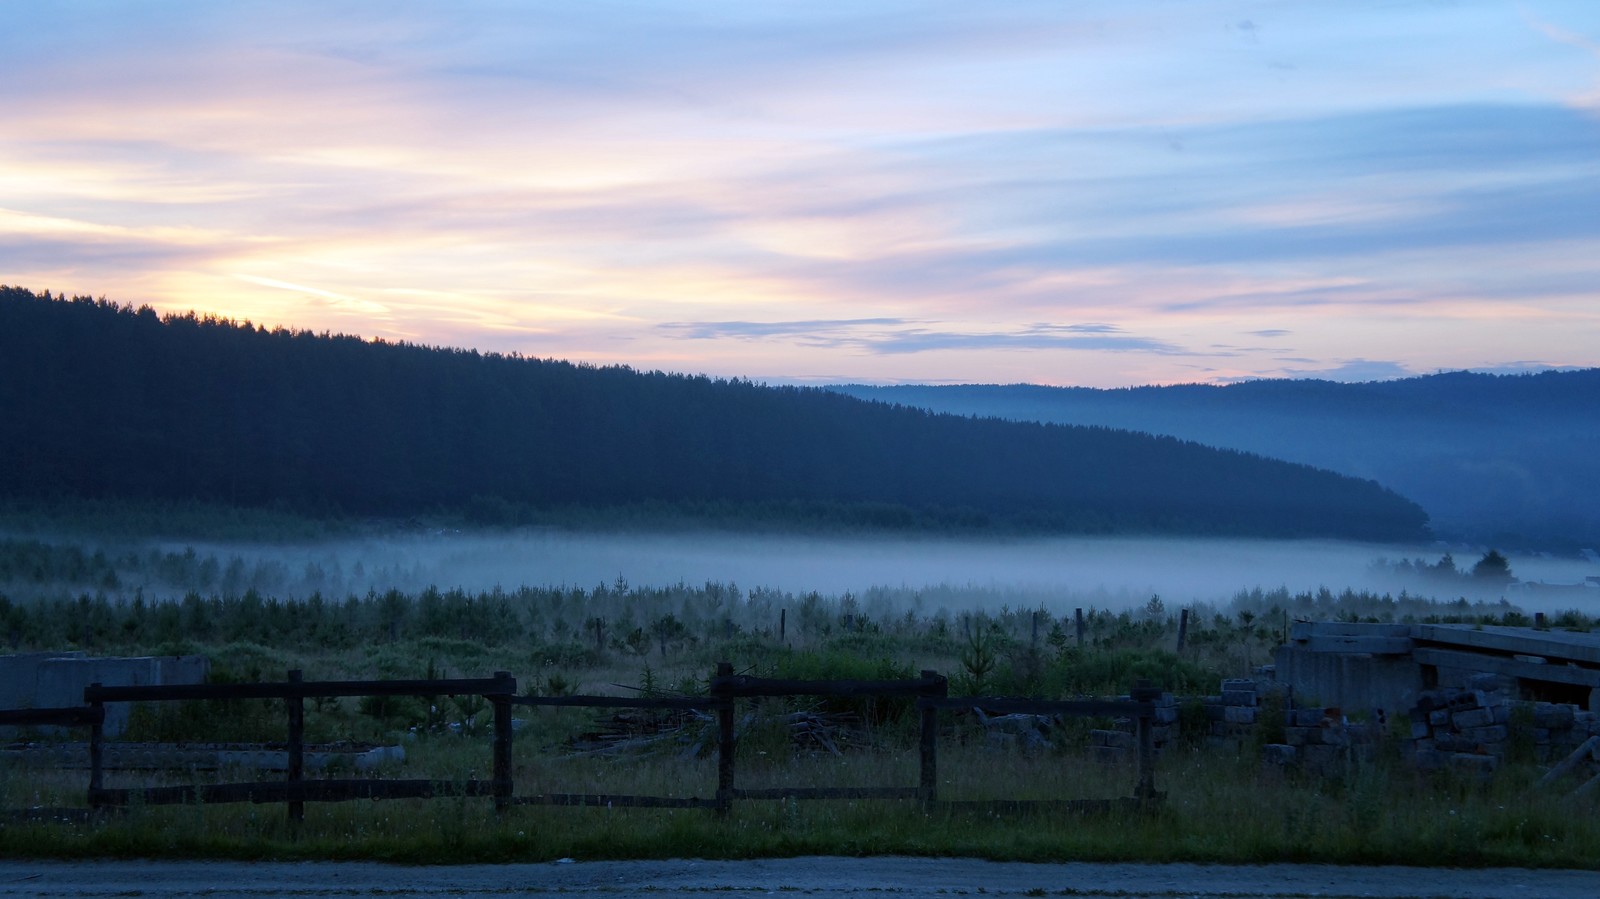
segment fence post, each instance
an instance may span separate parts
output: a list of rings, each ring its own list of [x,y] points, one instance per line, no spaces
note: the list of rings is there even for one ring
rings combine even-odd
[[[925,804],[932,804],[937,798],[937,761],[938,709],[930,705],[920,709],[920,772],[919,789],[921,801]],[[948,695],[948,681],[931,670],[923,670],[920,675],[924,681],[932,681],[930,685],[923,688],[920,695],[924,698],[942,698]]]
[[[779,632],[779,642],[786,644],[786,608],[780,609]]]
[[[1086,627],[1082,608],[1075,608],[1075,614],[1076,636],[1076,644],[1080,649],[1084,647]]]
[[[102,799],[104,762],[104,704],[97,698],[91,703],[92,719],[88,751],[89,755],[90,773],[88,793],[88,803],[92,811],[102,807]],[[90,687],[96,690],[101,687],[101,682],[93,682]]]
[[[735,753],[733,693],[730,679],[733,675],[733,665],[728,662],[718,662],[716,669],[716,675],[712,683],[712,692],[718,703],[719,740],[718,765],[718,783],[716,797],[716,811],[719,816],[727,816],[731,810],[734,788],[734,757]]]
[[[494,717],[493,726],[493,788],[494,804],[497,815],[504,813],[509,806],[514,791],[512,750],[513,738],[511,694],[515,690],[513,686],[508,688],[509,692],[490,695]],[[493,677],[504,682],[512,677],[508,671],[496,671]]]
[[[1176,653],[1181,655],[1184,650],[1189,619],[1189,609],[1185,608],[1181,610],[1176,645]]]
[[[1154,703],[1160,698],[1162,691],[1148,680],[1140,678],[1130,692],[1130,700],[1141,704],[1137,719],[1138,767],[1138,780],[1134,798],[1142,802],[1152,801],[1158,798],[1154,777],[1155,758],[1153,728],[1155,708]]]
[[[304,805],[299,788],[303,782],[304,768],[304,696],[297,691],[290,690],[293,694],[285,697],[288,720],[287,755],[287,781],[290,786],[290,800],[287,807],[290,826],[295,827],[304,821]],[[286,672],[289,684],[299,684],[302,680],[303,674],[300,669],[293,669]]]

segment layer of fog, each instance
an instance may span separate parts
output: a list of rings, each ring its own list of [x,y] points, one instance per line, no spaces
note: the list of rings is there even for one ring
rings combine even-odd
[[[887,587],[899,594],[925,592],[934,604],[971,608],[971,601],[1063,611],[1086,605],[1115,610],[1143,607],[1155,594],[1170,608],[1193,603],[1223,604],[1243,590],[1286,588],[1291,592],[1352,589],[1392,594],[1494,600],[1503,596],[1527,611],[1553,611],[1600,602],[1600,589],[1545,592],[1481,585],[1469,578],[1434,584],[1375,562],[1417,558],[1432,564],[1449,551],[1460,568],[1468,571],[1484,549],[1467,547],[1369,545],[1344,542],[1071,537],[964,540],[944,538],[741,536],[714,533],[628,534],[538,531],[494,534],[428,534],[293,546],[158,544],[160,551],[217,559],[225,585],[213,579],[206,585],[165,583],[146,570],[142,582],[124,578],[118,593],[137,590],[148,599],[172,598],[198,586],[203,594],[250,586],[284,597],[364,595],[371,590],[461,589],[472,592],[529,586],[592,589],[601,584],[642,588],[713,583],[802,595],[813,591],[829,597]],[[1512,572],[1524,581],[1575,585],[1600,572],[1600,562],[1511,555]]]

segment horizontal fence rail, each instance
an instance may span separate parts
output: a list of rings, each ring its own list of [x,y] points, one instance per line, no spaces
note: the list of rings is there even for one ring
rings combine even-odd
[[[301,681],[175,685],[119,686],[91,685],[85,689],[85,702],[90,703],[121,702],[268,699],[466,695],[494,696],[515,694],[517,679],[506,674],[502,677],[471,679],[347,681]]]
[[[513,696],[509,701],[514,705],[556,707],[631,708],[651,709],[699,710],[713,707],[716,701],[701,697],[625,697],[590,695],[564,695],[560,696]]]
[[[306,801],[331,802],[365,799],[432,798],[438,796],[492,796],[498,811],[507,807],[513,794],[511,700],[517,689],[516,679],[507,672],[496,672],[491,678],[358,681],[304,681],[299,670],[292,670],[284,682],[171,685],[111,686],[92,684],[84,690],[85,701],[100,719],[92,723],[89,747],[90,777],[88,800],[91,809],[116,807],[194,803],[287,802],[290,823],[302,822]],[[480,695],[493,706],[493,779],[455,782],[382,779],[338,779],[306,781],[304,777],[304,702],[305,698],[350,697],[440,696],[445,695]],[[104,788],[103,704],[113,702],[264,700],[284,700],[287,719],[287,768],[285,781],[113,789]]]
[[[735,800],[815,800],[870,799],[913,801],[950,810],[1050,810],[1088,812],[1144,806],[1162,796],[1155,790],[1153,727],[1161,691],[1143,680],[1122,700],[1038,700],[1009,697],[949,696],[947,679],[930,670],[916,678],[900,680],[797,680],[735,675],[731,663],[719,663],[706,696],[517,696],[517,679],[505,671],[486,678],[411,680],[306,681],[294,670],[281,682],[188,685],[122,686],[91,685],[84,690],[85,707],[0,710],[0,726],[89,727],[89,810],[186,803],[286,803],[291,823],[303,821],[304,802],[461,797],[492,797],[497,812],[524,805],[621,808],[707,809],[726,816]],[[714,798],[589,793],[541,792],[516,795],[512,757],[512,707],[627,708],[716,713],[717,786]],[[1122,718],[1134,721],[1137,744],[1138,779],[1131,797],[1118,800],[939,800],[938,787],[939,713],[977,709],[988,713]],[[738,788],[736,784],[734,711],[737,699],[797,696],[912,699],[919,716],[919,777],[916,786]],[[492,706],[492,779],[453,781],[387,778],[304,780],[304,699],[327,697],[445,696],[480,695]],[[286,704],[288,761],[285,780],[109,789],[104,786],[104,704],[112,702],[171,702],[281,699]]]
[[[92,707],[69,707],[65,708],[47,708],[0,710],[0,726],[43,727],[67,727],[88,726],[103,722],[103,710]]]

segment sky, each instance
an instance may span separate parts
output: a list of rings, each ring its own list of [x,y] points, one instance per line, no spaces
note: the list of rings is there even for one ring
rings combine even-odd
[[[0,283],[317,331],[782,383],[1030,383],[1105,387],[1292,376],[1366,381],[1461,368],[1496,371],[1600,365],[1600,4],[1593,0],[1313,2],[1132,0],[1024,3],[888,2],[100,2],[0,0]]]

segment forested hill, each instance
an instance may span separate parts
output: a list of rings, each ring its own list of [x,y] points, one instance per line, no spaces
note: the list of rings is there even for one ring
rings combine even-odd
[[[1456,372],[1391,381],[1351,384],[1311,380],[1261,380],[1221,387],[1200,385],[1104,390],[1031,386],[838,387],[849,395],[958,414],[1131,429],[1291,460],[1377,481],[1423,504],[1439,534],[1514,548],[1600,548],[1600,369],[1497,376]]]
[[[188,500],[389,515],[472,509],[514,514],[527,509],[653,505],[693,509],[832,509],[874,521],[935,521],[1065,531],[1163,532],[1408,539],[1424,535],[1426,516],[1418,506],[1373,483],[1293,464],[1122,431],[962,418],[862,401],[824,390],[787,388],[372,341],[153,312],[85,298],[63,299],[0,287],[0,497]]]

